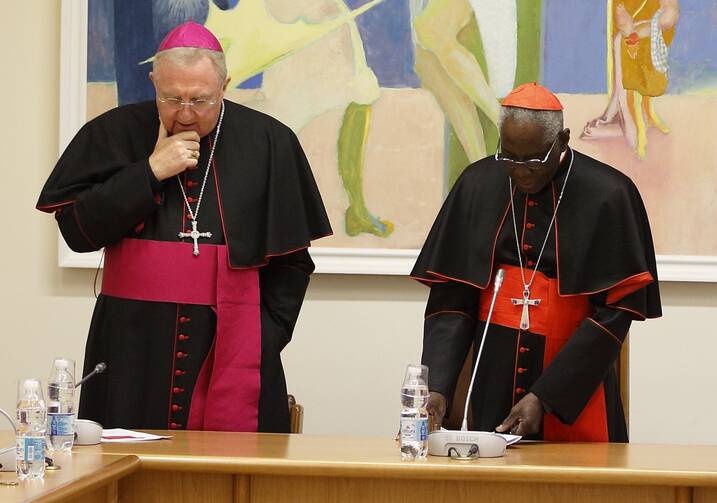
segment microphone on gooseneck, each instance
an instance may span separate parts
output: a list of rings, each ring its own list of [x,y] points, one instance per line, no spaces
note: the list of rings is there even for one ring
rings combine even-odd
[[[465,402],[464,414],[461,427],[461,431],[468,431],[467,420],[470,399],[481,356],[484,346],[488,329],[492,315],[497,295],[502,285],[505,273],[503,269],[499,269],[495,275],[494,284],[494,289],[490,306],[486,320],[481,342],[476,359]]]
[[[79,381],[76,383],[75,388],[79,387],[80,386],[90,378],[95,375],[101,373],[105,371],[107,367],[106,363],[102,362],[96,365],[92,372],[91,372]]]

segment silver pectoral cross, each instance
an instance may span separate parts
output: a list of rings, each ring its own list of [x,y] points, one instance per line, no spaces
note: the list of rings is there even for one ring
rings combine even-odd
[[[537,306],[541,303],[541,299],[530,299],[530,292],[528,288],[525,288],[523,294],[523,298],[521,299],[512,298],[511,301],[514,306],[521,305],[523,306],[520,327],[521,330],[528,330],[530,326],[529,313],[529,306]]]
[[[179,232],[177,236],[181,239],[185,238],[189,238],[193,239],[194,243],[193,248],[193,256],[199,256],[198,238],[212,238],[212,232],[199,232],[197,228],[197,220],[191,220],[192,228],[191,232]]]

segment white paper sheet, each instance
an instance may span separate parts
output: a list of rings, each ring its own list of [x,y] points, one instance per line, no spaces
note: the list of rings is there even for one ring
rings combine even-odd
[[[507,442],[508,446],[512,445],[516,443],[522,439],[522,436],[509,434],[495,433],[496,434],[502,436]]]
[[[102,443],[117,443],[136,442],[153,441],[172,438],[169,436],[161,436],[130,430],[116,428],[114,429],[104,429],[102,436]]]

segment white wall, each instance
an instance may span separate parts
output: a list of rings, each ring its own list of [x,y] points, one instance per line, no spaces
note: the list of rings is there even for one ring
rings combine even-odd
[[[58,154],[59,2],[9,2],[4,7],[0,43],[5,53],[0,92],[4,120],[0,123],[1,251],[0,272],[0,407],[14,410],[16,380],[24,374],[46,378],[53,355],[69,355],[80,361],[91,313],[93,271],[58,269],[54,219],[33,209],[39,192]],[[398,391],[406,363],[420,357],[422,315],[427,289],[402,277],[315,275],[292,343],[284,353],[289,387],[306,407],[305,431],[373,435],[394,435],[398,410]],[[717,341],[710,323],[717,318],[717,284],[662,284],[665,318],[637,325],[631,336],[631,422],[634,442],[703,442],[717,444],[717,429],[711,426],[717,414],[717,403],[713,398],[717,373],[714,366]]]
[[[630,423],[631,441],[643,443],[702,443],[717,444],[717,430],[715,426],[717,403],[714,399],[717,388],[717,368],[715,364],[717,341],[715,326],[717,319],[717,284],[662,283],[663,318],[633,325],[630,346]]]

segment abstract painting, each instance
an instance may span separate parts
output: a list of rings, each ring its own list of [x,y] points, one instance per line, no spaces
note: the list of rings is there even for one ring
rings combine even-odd
[[[568,0],[87,0],[87,120],[118,104],[154,99],[147,62],[168,30],[188,19],[203,23],[217,35],[226,53],[231,85],[227,98],[275,116],[297,132],[313,168],[336,235],[316,243],[317,248],[364,250],[403,250],[410,256],[421,246],[447,192],[466,165],[494,152],[498,142],[497,122],[501,99],[517,84],[536,80],[555,91],[563,103],[572,146],[623,171],[635,181],[645,199],[659,256],[713,259],[717,254],[717,233],[711,221],[717,210],[717,152],[711,139],[717,128],[717,0],[602,0],[585,3]]]

